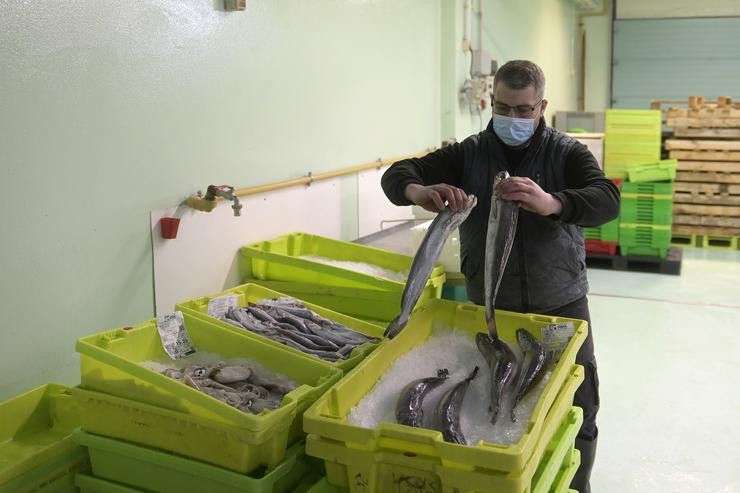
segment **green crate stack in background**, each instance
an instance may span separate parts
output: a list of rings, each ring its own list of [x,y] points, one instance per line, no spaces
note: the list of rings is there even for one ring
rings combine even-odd
[[[666,258],[670,247],[673,203],[673,181],[663,182],[627,181],[622,184],[622,195],[620,211],[619,245],[622,255],[636,255]],[[675,163],[658,162],[640,166],[629,166],[628,173],[633,177],[640,179],[647,177],[672,180],[675,175]],[[674,174],[669,173],[673,168]]]
[[[634,164],[654,163],[660,159],[662,119],[660,110],[633,110],[611,109],[606,111],[605,131],[604,171],[608,178],[627,179],[627,165]]]

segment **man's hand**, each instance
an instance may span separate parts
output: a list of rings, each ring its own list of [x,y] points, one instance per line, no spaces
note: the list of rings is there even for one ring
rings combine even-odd
[[[416,184],[408,184],[405,189],[405,195],[408,200],[432,212],[439,212],[445,208],[445,201],[447,201],[449,207],[454,211],[459,211],[463,209],[467,199],[467,195],[462,189],[446,184],[438,184],[427,186]]]
[[[562,204],[557,198],[541,189],[539,185],[529,178],[513,176],[500,182],[496,191],[502,199],[516,202],[523,208],[530,211],[544,216],[548,216],[553,214],[558,215],[562,212]]]

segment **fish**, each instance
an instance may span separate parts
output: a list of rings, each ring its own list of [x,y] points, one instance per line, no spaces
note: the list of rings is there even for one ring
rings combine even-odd
[[[506,342],[500,339],[492,339],[489,334],[481,332],[476,335],[476,343],[479,350],[488,363],[491,371],[491,379],[490,410],[492,414],[491,423],[495,424],[499,415],[503,401],[515,378],[517,373],[517,361],[516,356]]]
[[[325,318],[306,307],[298,300],[288,297],[282,297],[271,299],[265,299],[258,302],[230,309],[221,319],[230,324],[269,338],[302,352],[332,362],[347,359],[355,348],[367,343],[379,343],[380,339],[351,329],[337,322]]]
[[[392,320],[385,331],[384,335],[391,339],[398,335],[407,323],[412,311],[423,291],[448,237],[468,216],[477,203],[476,195],[468,195],[465,207],[458,213],[447,207],[438,213],[428,229],[413,259],[412,264],[403,292],[401,300],[401,313]]]
[[[244,412],[258,414],[265,410],[277,409],[281,404],[284,396],[297,388],[295,384],[289,382],[279,375],[269,375],[259,371],[252,365],[227,365],[224,361],[207,366],[195,365],[186,367],[181,369],[167,368],[161,371],[162,374],[219,400]]]
[[[407,384],[400,393],[396,406],[396,419],[399,424],[415,427],[422,427],[423,417],[423,411],[422,406],[424,398],[429,392],[443,383],[447,380],[449,373],[447,369],[439,369],[436,377],[428,377],[415,380]]]
[[[537,340],[533,335],[523,328],[519,328],[516,332],[517,340],[523,355],[519,377],[515,387],[515,396],[511,411],[511,419],[515,422],[514,410],[519,402],[526,394],[543,376],[546,360],[546,351],[544,345]]]
[[[477,365],[467,378],[456,384],[445,393],[439,402],[436,411],[436,429],[442,432],[445,441],[463,445],[467,445],[467,443],[461,429],[459,420],[464,397],[471,382],[477,375],[479,368]]]
[[[499,183],[509,177],[508,172],[502,171],[495,176],[488,223],[486,242],[484,275],[485,303],[486,324],[491,338],[498,339],[498,332],[495,319],[495,302],[514,240],[516,232],[519,208],[517,203],[510,201],[504,200],[497,196],[496,188]]]

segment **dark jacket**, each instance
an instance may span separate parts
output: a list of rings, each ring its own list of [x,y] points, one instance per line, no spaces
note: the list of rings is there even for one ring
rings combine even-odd
[[[543,117],[527,147],[514,148],[504,145],[492,130],[492,122],[484,131],[422,157],[397,162],[386,171],[381,182],[386,195],[395,205],[411,205],[404,195],[405,187],[411,183],[426,185],[445,183],[459,187],[478,198],[478,204],[460,227],[461,253],[461,270],[465,277],[469,298],[476,304],[484,305],[484,263],[486,238],[494,175],[503,169],[513,175],[529,177],[560,200],[563,206],[559,217],[544,217],[520,208],[516,236],[496,301],[496,308],[525,312],[544,312],[563,306],[584,296],[588,290],[585,263],[585,250],[582,226],[597,226],[618,217],[620,197],[617,186],[604,176],[593,156],[584,145],[546,125]]]

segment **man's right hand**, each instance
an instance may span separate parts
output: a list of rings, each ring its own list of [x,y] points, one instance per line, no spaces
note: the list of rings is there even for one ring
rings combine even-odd
[[[413,203],[423,208],[432,212],[439,212],[445,208],[445,201],[452,210],[457,212],[463,209],[467,199],[467,195],[462,189],[446,184],[437,184],[428,186],[424,186],[419,184],[410,184],[406,186],[404,193],[407,199]]]

